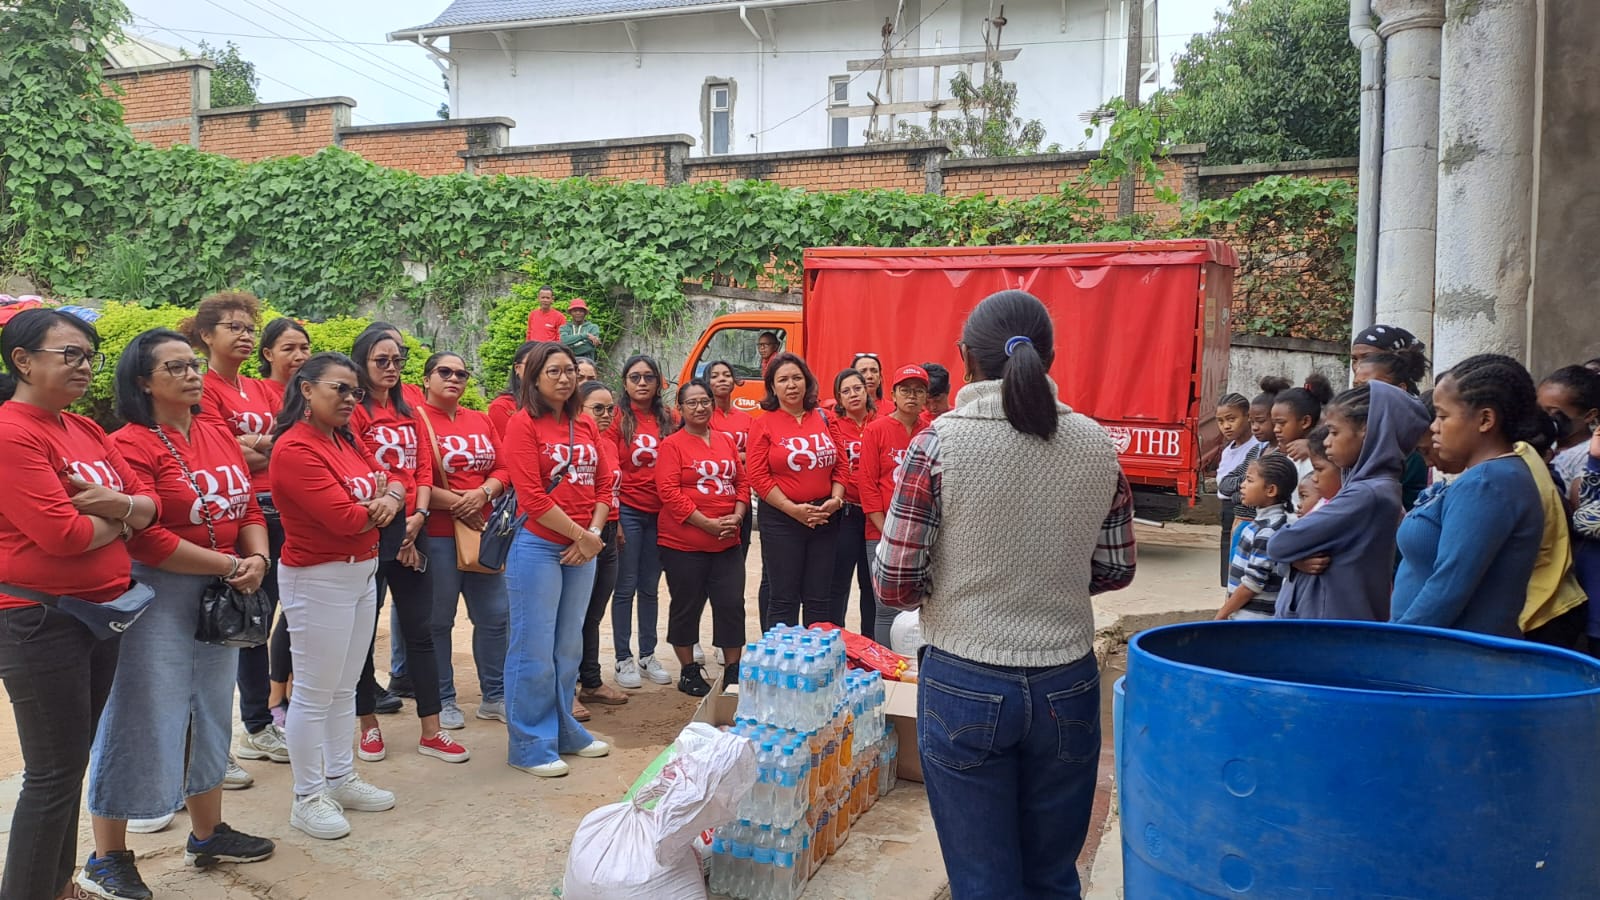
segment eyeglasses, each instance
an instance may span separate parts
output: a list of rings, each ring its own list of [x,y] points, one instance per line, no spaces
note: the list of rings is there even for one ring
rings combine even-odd
[[[469,380],[471,376],[471,372],[465,368],[459,369],[443,366],[437,366],[432,373],[447,381],[456,380],[465,381]]]
[[[569,366],[567,367],[551,367],[543,370],[543,374],[551,379],[572,378],[576,376],[577,372],[576,367]]]
[[[404,354],[393,356],[377,356],[370,359],[370,363],[381,369],[402,369],[408,360],[408,356]]]
[[[921,387],[909,387],[901,385],[894,388],[895,393],[903,393],[913,398],[926,398],[929,394],[928,389]]]
[[[349,397],[359,402],[365,399],[367,391],[363,388],[339,382],[325,381],[314,381],[313,383],[334,387],[340,399]]]
[[[630,373],[627,377],[628,381],[634,384],[639,385],[656,383],[658,380],[658,376],[652,373]]]
[[[70,346],[62,348],[34,348],[29,352],[47,352],[61,354],[65,365],[70,368],[75,368],[88,362],[92,370],[97,373],[103,368],[106,357],[104,353],[89,351],[77,346]]]
[[[225,327],[231,332],[236,335],[246,334],[254,336],[258,330],[254,324],[235,321],[219,322],[217,327]]]
[[[192,371],[198,374],[206,371],[206,361],[196,358],[187,360],[169,360],[160,366],[168,375],[174,378],[183,378],[187,372]]]
[[[592,404],[584,407],[588,411],[593,415],[597,417],[603,415],[610,415],[614,413],[617,407],[615,404],[606,405],[598,404]]]
[[[711,398],[697,398],[684,401],[682,405],[685,409],[694,408],[702,408],[712,406],[713,402]]]

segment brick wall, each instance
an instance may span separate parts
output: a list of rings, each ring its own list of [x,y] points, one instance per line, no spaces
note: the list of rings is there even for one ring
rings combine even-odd
[[[1353,185],[1357,183],[1359,159],[1354,158],[1336,158],[1330,159],[1242,165],[1201,167],[1199,171],[1200,195],[1201,199],[1217,199],[1227,197],[1272,175],[1303,176],[1321,180],[1344,179]]]
[[[335,143],[339,132],[349,126],[354,100],[344,96],[200,111],[200,149],[250,162],[272,157],[296,155],[307,156]]]
[[[685,162],[686,181],[693,182],[757,179],[808,190],[895,189],[916,193],[937,192],[941,164],[949,149],[943,142],[910,142],[864,147],[694,158]]]
[[[986,195],[1006,199],[1024,199],[1057,192],[1063,183],[1077,183],[1098,154],[1091,151],[1074,152],[993,159],[946,159],[941,166],[943,193],[950,196]],[[1183,200],[1194,200],[1199,194],[1199,175],[1204,148],[1197,145],[1177,146],[1158,163],[1164,176],[1163,186],[1176,191]],[[1152,186],[1140,183],[1135,198],[1135,213],[1154,214],[1159,223],[1174,221],[1179,213],[1177,206],[1159,201]],[[1091,186],[1085,192],[1113,213],[1118,203],[1119,185]]]
[[[338,134],[339,145],[381,166],[406,170],[422,176],[463,172],[463,151],[490,150],[504,147],[514,120],[502,117],[445,120],[344,128]]]
[[[685,162],[694,139],[680,134],[603,141],[503,147],[469,150],[460,154],[468,172],[480,175],[515,175],[557,179],[573,177],[587,177],[616,181],[639,181],[662,186],[682,181]]]
[[[209,78],[213,64],[205,60],[187,60],[178,62],[109,70],[105,72],[108,92],[116,96],[123,107],[123,117],[136,138],[161,147],[168,147],[178,144],[197,144],[199,138],[198,115],[209,96]]]

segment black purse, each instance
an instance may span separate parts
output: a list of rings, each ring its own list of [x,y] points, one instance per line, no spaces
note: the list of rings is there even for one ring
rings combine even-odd
[[[272,613],[271,597],[260,587],[249,593],[239,592],[220,577],[207,586],[203,595],[195,636],[196,641],[221,646],[247,649],[265,645],[269,639]],[[158,426],[151,429],[163,442],[176,461],[197,497],[202,498],[199,508],[213,551],[218,549],[211,515],[195,477],[176,447]]]

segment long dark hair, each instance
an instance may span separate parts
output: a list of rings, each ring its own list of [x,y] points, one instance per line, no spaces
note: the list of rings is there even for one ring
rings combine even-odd
[[[980,303],[968,318],[962,331],[962,342],[970,359],[987,379],[1000,379],[1003,410],[1013,429],[1049,440],[1055,435],[1059,424],[1057,400],[1048,378],[1048,370],[1054,359],[1054,334],[1053,323],[1043,303],[1031,294],[1018,290],[1007,290],[991,295]]]
[[[366,392],[362,405],[370,412],[376,407],[375,388],[369,374],[369,359],[376,346],[385,340],[396,343],[400,355],[404,356],[407,352],[404,343],[390,331],[369,327],[356,340],[352,348],[351,358],[358,367],[358,383]],[[393,389],[388,391],[390,404],[400,416],[409,418],[414,413],[404,399],[403,385],[398,380]]]
[[[1492,409],[1496,412],[1497,425],[1502,435],[1509,441],[1548,446],[1553,441],[1557,431],[1557,423],[1538,406],[1536,388],[1529,372],[1516,359],[1498,354],[1480,354],[1462,361],[1445,374],[1455,382],[1453,386],[1464,405],[1473,410]]]
[[[650,411],[658,426],[661,438],[668,436],[673,430],[674,420],[662,400],[664,384],[659,365],[652,357],[640,354],[629,357],[622,368],[622,401],[618,405],[616,422],[623,446],[631,444],[637,432],[637,416],[633,407],[633,402],[627,391],[627,380],[629,371],[640,363],[645,364],[655,376],[656,391],[650,402]]]
[[[535,418],[561,413],[570,419],[578,415],[581,407],[579,392],[576,388],[562,407],[558,409],[549,403],[538,390],[539,376],[554,356],[566,356],[576,368],[576,357],[570,349],[561,344],[553,342],[537,342],[527,358],[531,378],[523,379],[518,397],[518,406],[526,410]]]
[[[866,409],[869,420],[876,412],[875,393],[866,382],[864,374],[853,368],[848,368],[840,371],[836,376],[833,391],[836,409],[839,416],[847,417],[840,395],[843,384],[849,378],[853,376],[861,379],[866,390]]]
[[[13,354],[18,349],[31,350],[37,348],[54,326],[64,324],[74,327],[90,340],[91,346],[98,350],[101,340],[96,329],[84,320],[56,309],[34,308],[19,312],[0,331],[0,349],[7,374],[0,375],[0,404],[13,398],[18,383],[23,380],[14,365]]]
[[[283,316],[270,321],[264,328],[258,351],[259,369],[263,378],[271,378],[271,364],[266,353],[290,330],[297,331],[310,342],[310,335],[302,324],[287,316]]]
[[[139,386],[138,379],[152,377],[155,369],[155,349],[163,344],[175,342],[193,347],[188,338],[179,332],[165,328],[155,328],[143,332],[130,341],[119,358],[114,375],[115,411],[120,418],[127,422],[148,428],[156,425],[152,396]]]
[[[301,383],[322,381],[328,370],[338,367],[346,368],[360,379],[362,371],[350,357],[336,351],[323,351],[311,356],[286,385],[282,406],[273,428],[272,436],[275,441],[308,415],[308,404],[301,389]],[[347,425],[338,429],[338,433],[353,445],[357,445],[354,436]]]
[[[804,359],[790,352],[784,351],[774,355],[770,360],[763,374],[763,380],[766,394],[760,402],[760,407],[769,413],[780,409],[781,403],[775,392],[775,380],[778,370],[785,365],[794,364],[800,369],[804,377],[806,386],[803,402],[803,409],[809,412],[819,406],[819,383]]]
[[[506,388],[501,394],[511,396],[515,399],[520,397],[522,385],[522,380],[518,370],[529,354],[542,342],[534,341],[525,341],[517,350],[512,359]]]

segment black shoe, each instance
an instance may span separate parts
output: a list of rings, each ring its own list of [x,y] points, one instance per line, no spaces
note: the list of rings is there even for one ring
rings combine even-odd
[[[391,677],[388,688],[389,693],[403,698],[414,699],[416,695],[414,683],[411,677],[407,674],[399,674]]]
[[[114,851],[102,856],[91,855],[75,879],[76,886],[89,896],[113,900],[151,900],[153,893],[143,881],[135,865],[135,854],[131,851]]]
[[[401,697],[391,692],[379,689],[375,699],[374,712],[378,714],[392,714],[400,712],[403,707],[403,703]]]
[[[677,688],[682,692],[697,697],[703,697],[708,695],[712,689],[703,675],[704,665],[692,662],[683,666]]]
[[[275,850],[275,843],[268,839],[252,836],[232,829],[224,823],[218,823],[211,838],[203,842],[196,839],[192,833],[188,836],[184,861],[186,866],[205,868],[221,863],[250,863],[264,860],[272,856]]]

